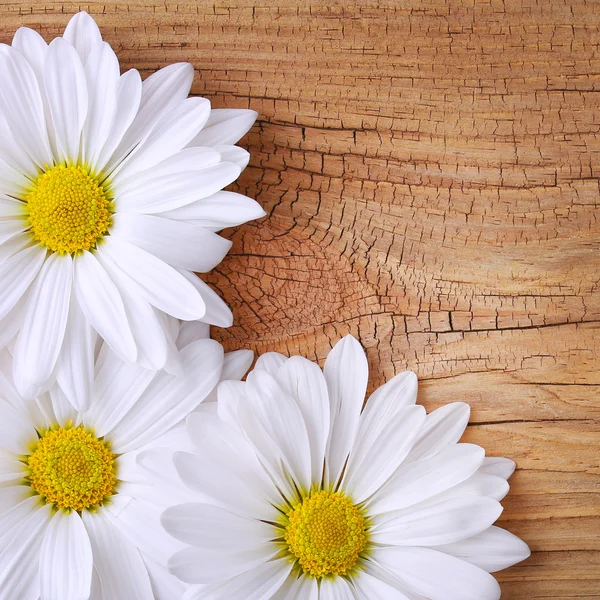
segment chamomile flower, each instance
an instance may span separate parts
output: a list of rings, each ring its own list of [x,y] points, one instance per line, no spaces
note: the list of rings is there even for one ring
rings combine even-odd
[[[222,326],[231,325],[231,313],[218,296],[192,273],[208,271],[221,261],[231,245],[215,231],[264,215],[257,203],[241,195],[220,190],[235,180],[248,162],[248,152],[233,145],[250,129],[257,115],[253,110],[211,110],[209,100],[188,96],[195,71],[190,64],[176,64],[163,68],[143,81],[135,69],[121,75],[118,60],[91,17],[81,12],[72,18],[62,36],[47,44],[34,30],[23,28],[16,32],[12,45],[0,45],[0,348],[14,340],[14,381],[22,397],[33,398],[57,380],[77,410],[88,409],[93,375],[90,353],[97,332],[121,359],[155,369],[163,368],[169,359],[166,315],[186,321],[199,320]]]
[[[346,336],[329,354],[323,371],[309,360],[269,353],[260,357],[246,382],[223,382],[218,389],[218,402],[203,406],[187,419],[187,429],[196,451],[175,453],[174,462],[181,479],[198,498],[166,510],[161,519],[166,529],[180,542],[189,544],[169,561],[169,570],[191,586],[183,598],[194,600],[498,600],[500,587],[491,573],[527,558],[530,549],[519,538],[493,525],[503,510],[499,502],[509,490],[507,479],[515,467],[511,460],[485,457],[482,447],[458,442],[469,420],[469,407],[462,403],[451,403],[427,415],[423,407],[416,405],[417,379],[411,371],[399,375],[377,390],[363,407],[368,375],[367,360],[357,340]]]
[[[11,355],[5,348],[0,354],[0,392],[0,451],[0,600],[152,600],[180,600],[187,586],[166,571],[168,555],[182,547],[160,527],[160,512],[187,497],[185,488],[177,483],[173,462],[165,460],[176,450],[190,448],[181,422],[199,403],[208,399],[221,375],[240,379],[252,362],[252,352],[242,351],[225,355],[219,343],[205,338],[206,330],[194,323],[182,325],[177,341],[182,367],[181,375],[150,371],[117,358],[107,345],[103,345],[96,360],[92,402],[85,414],[75,409],[58,384],[31,402],[19,396],[11,381]]]

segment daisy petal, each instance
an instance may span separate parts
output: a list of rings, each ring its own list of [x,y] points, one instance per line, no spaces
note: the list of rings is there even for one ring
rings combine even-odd
[[[232,162],[239,166],[242,171],[247,167],[250,159],[250,153],[246,150],[234,145],[219,145],[214,147],[221,154],[222,162]]]
[[[101,351],[96,363],[96,371],[93,403],[85,417],[85,423],[94,428],[96,435],[102,437],[111,431],[123,418],[144,392],[156,374],[134,363],[124,362],[105,346]]]
[[[383,519],[375,519],[372,534],[374,543],[379,544],[401,546],[435,546],[453,543],[478,534],[487,529],[496,521],[502,512],[502,506],[490,497],[466,497],[456,498],[420,508],[391,513],[391,517]]]
[[[46,250],[37,245],[24,249],[17,253],[0,264],[0,281],[2,281],[2,286],[0,286],[0,319],[2,319],[12,310],[36,277],[42,266],[46,257]]]
[[[40,555],[40,577],[41,597],[50,599],[57,598],[64,600],[80,600],[90,595],[93,564],[92,552],[89,538],[80,516],[76,511],[67,512],[57,511],[49,523],[43,538]]]
[[[0,413],[2,417],[0,420],[0,446],[17,455],[24,455],[29,453],[31,444],[35,442],[38,436],[26,415],[19,411],[11,404],[0,397]]]
[[[199,277],[193,273],[187,272],[181,269],[176,269],[186,280],[190,282],[201,295],[206,307],[206,314],[198,321],[220,327],[230,327],[233,323],[233,315],[230,308],[227,305],[215,291]]]
[[[287,579],[279,590],[272,596],[272,600],[319,600],[319,586],[317,578],[299,577],[295,577],[292,573]]]
[[[410,451],[425,421],[426,415],[425,409],[421,406],[407,406],[395,414],[384,427],[378,430],[372,428],[365,430],[359,429],[355,445],[351,452],[344,478],[344,487],[357,503],[363,502],[382,487],[396,471]]]
[[[352,579],[356,590],[355,592],[359,600],[370,600],[374,599],[389,600],[411,600],[405,594],[378,578],[371,575],[365,571],[361,571],[357,576]]]
[[[444,452],[427,459],[403,464],[395,474],[385,489],[381,494],[376,494],[369,503],[369,511],[374,515],[391,511],[403,509],[429,499],[465,481],[475,473],[483,461],[484,451],[481,447],[471,444],[460,444],[450,447]]]
[[[505,497],[509,490],[509,484],[504,478],[478,471],[469,478],[461,483],[445,491],[440,497],[446,500],[457,497],[475,496],[480,497],[488,497],[500,501]]]
[[[205,313],[205,305],[200,295],[194,287],[174,269],[161,260],[146,251],[123,240],[110,236],[105,243],[99,250],[99,254],[107,259],[109,264],[115,269],[120,269],[131,279],[130,286],[141,293],[148,302],[163,312],[183,320],[194,320],[202,318]]]
[[[183,374],[179,376],[172,376],[165,372],[159,372],[143,395],[112,431],[111,436],[115,452],[120,454],[139,447],[155,438],[183,419],[203,400],[219,381],[223,362],[223,350],[221,345],[213,340],[200,340],[189,345],[181,351]]]
[[[505,479],[509,479],[516,469],[516,465],[514,461],[507,458],[499,457],[486,457],[483,462],[480,470],[485,473],[501,477]]]
[[[259,115],[256,111],[244,109],[213,109],[208,120],[203,128],[190,143],[191,146],[211,146],[236,144],[251,128]]]
[[[194,547],[188,547],[174,554],[168,562],[169,570],[180,579],[187,583],[201,583],[205,584],[218,583],[241,574],[249,570],[255,570],[274,557],[278,551],[275,545],[264,544],[250,549],[227,551]]]
[[[116,286],[95,256],[86,251],[75,258],[75,292],[80,307],[87,320],[108,344],[114,352],[124,360],[135,361],[137,357],[136,344],[131,331],[121,296]]]
[[[182,599],[185,591],[188,586],[179,580],[173,575],[162,565],[143,555],[143,560],[147,568],[154,594],[153,598],[156,600],[163,600]]]
[[[75,161],[79,155],[80,137],[87,114],[88,104],[88,97],[87,86],[84,69],[80,58],[73,46],[61,38],[56,38],[49,45],[44,66],[44,85],[51,115],[59,161]]]
[[[259,520],[251,519],[236,515],[227,510],[213,505],[196,503],[198,504],[185,504],[168,508],[162,515],[161,520],[163,527],[175,538],[187,544],[202,548],[229,551],[246,549],[265,544],[275,537],[273,527]]]
[[[282,354],[275,352],[267,352],[258,357],[254,370],[264,370],[276,377],[279,370],[289,358]]]
[[[48,45],[39,33],[32,29],[24,27],[21,27],[16,31],[11,45],[27,59],[40,81],[43,74],[43,68],[48,47]]]
[[[36,164],[41,168],[54,161],[47,134],[42,97],[34,71],[25,58],[17,51],[7,46],[6,52],[0,53],[0,69],[2,73],[3,82],[0,91],[0,110],[6,119],[13,136]]]
[[[47,504],[40,508],[38,503],[38,508],[30,514],[13,536],[0,555],[0,589],[5,599],[38,600],[40,595],[40,586],[38,574],[40,549],[42,542],[43,532],[50,522],[51,514],[51,506]]]
[[[0,515],[5,513],[25,500],[35,494],[29,485],[12,485],[8,487],[0,487]]]
[[[115,153],[113,164],[118,164],[142,139],[146,137],[161,117],[172,110],[176,104],[180,103],[188,96],[194,75],[194,68],[188,63],[176,63],[163,68],[149,76],[143,83],[141,89],[141,99],[137,113]]]
[[[116,530],[102,511],[95,513],[83,511],[83,521],[89,536],[92,548],[94,564],[99,576],[102,588],[103,597],[112,600],[146,600],[153,597],[151,586],[147,571],[138,550]]]
[[[117,107],[117,91],[120,75],[118,59],[109,44],[103,42],[93,47],[85,68],[89,103],[87,115],[82,134],[82,160],[94,167],[111,132]]]
[[[41,387],[48,381],[54,370],[63,341],[68,317],[73,275],[73,266],[71,256],[54,253],[47,258],[29,292],[23,325],[18,336],[14,351],[14,362],[13,366],[15,385],[24,398],[32,398],[41,391]],[[30,365],[36,365],[33,371]]]
[[[210,112],[210,103],[206,98],[190,97],[176,105],[167,113],[161,117],[149,134],[119,165],[115,171],[115,182],[120,181],[134,174],[151,168],[184,148],[196,132],[203,126]]]
[[[193,222],[198,225],[216,230],[237,226],[252,220],[264,217],[266,213],[256,201],[235,192],[219,191],[211,195],[175,209],[160,214],[171,219]]]
[[[81,11],[73,16],[67,25],[62,37],[74,47],[78,54],[82,63],[85,64],[89,55],[94,47],[102,42],[102,38],[98,27],[95,21],[88,13]]]
[[[308,434],[310,446],[312,482],[319,482],[322,476],[327,440],[330,428],[330,406],[326,381],[320,368],[309,360],[295,356],[286,361],[277,373],[276,378],[290,396],[294,398],[300,409]]]
[[[251,350],[238,350],[225,353],[223,369],[221,376],[221,380],[241,380],[249,369],[254,359],[254,352]]]
[[[111,235],[144,249],[173,267],[185,269],[195,272],[208,272],[221,262],[233,243],[202,227],[187,223],[175,221],[152,215],[125,213],[115,215]]]
[[[470,406],[461,402],[455,402],[439,408],[428,415],[420,435],[406,461],[429,458],[452,444],[457,443],[462,436],[469,420]]]
[[[490,573],[502,570],[527,559],[531,553],[526,543],[511,533],[498,527],[493,526],[477,535],[461,541],[438,547],[436,549],[468,562]]]
[[[343,577],[336,577],[335,579],[323,578],[320,584],[320,591],[319,600],[355,600],[355,596],[353,592],[352,587]]]
[[[85,318],[73,294],[70,304],[68,322],[62,349],[57,363],[56,376],[58,383],[71,404],[80,412],[85,412],[89,407],[92,397],[92,389],[94,381],[94,348],[96,340],[96,333]]]
[[[331,407],[331,431],[328,450],[328,459],[329,481],[333,483],[339,479],[358,430],[359,419],[365,398],[365,394],[368,381],[368,366],[366,356],[359,342],[353,337],[348,335],[338,342],[328,355],[324,367],[324,373],[328,388]]]
[[[500,586],[493,576],[475,566],[444,553],[424,548],[385,547],[377,549],[373,554],[373,559],[411,590],[431,600],[499,600],[501,593]]]

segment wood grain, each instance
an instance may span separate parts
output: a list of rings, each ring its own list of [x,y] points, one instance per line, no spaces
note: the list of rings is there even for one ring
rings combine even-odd
[[[0,40],[8,42],[18,25],[32,26],[48,38],[60,33],[72,13],[83,8],[93,14],[126,68],[136,67],[146,75],[170,62],[191,61],[197,70],[193,92],[210,98],[215,107],[252,107],[261,114],[258,123],[243,142],[252,152],[251,164],[240,180],[239,189],[261,201],[269,217],[233,232],[234,252],[209,279],[234,308],[235,326],[214,333],[228,347],[299,352],[322,361],[333,342],[348,331],[358,336],[367,348],[375,387],[402,369],[415,369],[421,380],[420,399],[429,410],[448,401],[465,400],[473,407],[468,439],[486,446],[489,454],[509,456],[518,462],[502,523],[526,540],[535,552],[527,562],[499,574],[505,600],[600,599],[600,198],[600,7],[596,2],[576,0],[443,0],[339,2],[172,1],[34,2],[0,0]]]

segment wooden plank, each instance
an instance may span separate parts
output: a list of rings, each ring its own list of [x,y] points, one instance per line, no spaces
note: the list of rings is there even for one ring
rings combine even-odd
[[[431,0],[403,3],[391,0],[256,3],[252,0],[39,2],[0,0],[0,41],[8,42],[18,26],[31,25],[49,39],[61,32],[70,14],[83,7],[93,14],[126,68],[137,67],[145,76],[168,63],[186,60],[197,68],[193,92],[209,97],[216,107],[251,107],[261,113],[257,124],[243,142],[253,156],[236,189],[259,199],[269,217],[229,233],[235,243],[230,257],[208,279],[234,308],[235,325],[214,335],[228,347],[300,352],[321,362],[336,339],[351,331],[366,345],[374,387],[405,368],[415,369],[421,379],[419,399],[430,410],[450,401],[464,400],[473,408],[466,439],[484,445],[490,454],[509,456],[519,464],[501,523],[528,541],[535,553],[528,561],[498,575],[507,600],[600,599],[600,451],[600,207],[598,179],[600,175],[600,11],[595,3],[584,0],[558,2]]]

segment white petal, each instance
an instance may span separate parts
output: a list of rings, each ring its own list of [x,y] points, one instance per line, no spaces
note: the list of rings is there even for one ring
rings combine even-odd
[[[39,78],[43,71],[43,67],[48,46],[40,34],[31,28],[21,27],[15,32],[11,46],[19,51],[27,60]]]
[[[500,501],[505,497],[509,490],[509,485],[505,478],[478,471],[466,480],[444,492],[440,497],[446,500],[456,497],[475,496],[484,496]]]
[[[501,595],[500,586],[494,578],[484,571],[464,561],[435,550],[420,548],[387,547],[377,549],[373,554],[373,559],[397,578],[412,591],[431,600],[499,600]]]
[[[327,452],[329,477],[329,481],[333,483],[338,480],[355,439],[358,429],[360,415],[365,398],[365,394],[368,381],[368,366],[366,356],[359,342],[349,334],[335,345],[327,357],[324,367],[324,374],[327,382],[331,407],[331,430]]]
[[[280,587],[284,584],[290,573],[292,565],[287,559],[283,558],[265,563],[223,584],[193,589],[185,596],[185,600],[264,600],[272,597]],[[303,596],[301,600],[310,600]]]
[[[44,68],[44,84],[50,110],[58,154],[57,159],[65,161],[75,161],[79,156],[79,145],[81,133],[87,113],[88,105],[88,95],[85,74],[81,60],[73,46],[61,38],[56,38],[50,43],[46,57]]]
[[[246,150],[234,145],[219,145],[214,148],[219,151],[224,162],[231,162],[237,164],[242,171],[247,167],[250,159],[250,153]]]
[[[74,15],[70,20],[63,35],[64,39],[74,46],[80,58],[82,63],[86,62],[88,57],[94,46],[102,42],[102,38],[98,27],[93,18],[87,13],[83,11]]]
[[[397,589],[387,583],[365,571],[359,571],[358,575],[352,579],[356,589],[355,592],[359,600],[370,600],[374,599],[387,600],[411,600],[407,596]]]
[[[113,166],[118,165],[122,157],[112,158],[123,137],[135,118],[139,107],[142,91],[142,83],[139,71],[132,69],[122,75],[117,83],[116,90],[116,108],[109,134],[93,166],[96,170],[108,173],[107,163],[111,162]]]
[[[387,518],[375,518],[371,534],[376,544],[407,546],[435,546],[453,543],[478,534],[487,529],[496,521],[502,512],[502,506],[495,500],[483,497],[471,497],[467,496],[440,502],[430,506],[418,507],[393,513]]]
[[[190,145],[195,146],[207,146],[228,145],[237,143],[250,129],[259,115],[256,111],[244,109],[212,109],[208,120],[203,128],[193,140]]]
[[[39,272],[44,262],[46,255],[46,250],[36,244],[24,249],[17,253],[0,264],[0,281],[2,281],[2,286],[0,286],[0,319],[3,319],[15,306],[19,300],[27,290]]]
[[[24,524],[40,509],[41,503],[39,496],[36,495],[26,498],[12,507],[5,513],[0,516],[0,554],[15,540],[15,535]]]
[[[15,458],[0,456],[0,485],[6,484],[12,486],[22,483],[26,475],[24,464]],[[2,535],[0,534],[0,540]]]
[[[478,446],[470,444],[459,444],[450,447],[443,453],[438,454],[428,459],[403,464],[385,488],[373,498],[369,505],[370,514],[377,514],[405,508],[411,506],[435,496],[466,480],[476,472],[484,458],[484,450]]]
[[[162,515],[161,520],[163,527],[174,537],[182,542],[201,548],[221,550],[237,550],[246,549],[266,544],[278,535],[274,527],[259,520],[236,515],[225,509],[209,504],[184,504],[168,508]]]
[[[22,202],[18,201],[13,198],[5,196],[0,196],[0,219],[8,221],[12,221],[22,219],[24,219],[26,215],[26,204]]]
[[[208,394],[218,382],[223,365],[223,350],[220,344],[212,340],[200,340],[189,345],[181,351],[183,375],[174,376],[161,372],[157,375],[139,400],[112,431],[110,437],[114,445],[114,452],[123,453],[147,443],[173,426],[188,415]]]
[[[137,364],[125,362],[120,359],[105,346],[101,352],[96,363],[96,372],[93,403],[85,417],[85,423],[94,428],[96,435],[101,437],[107,435],[123,418],[144,392],[156,374],[152,371],[146,369]]]
[[[221,381],[226,380],[241,380],[249,369],[254,359],[254,354],[252,350],[239,350],[225,353],[223,369],[221,376]]]
[[[333,579],[323,578],[320,583],[320,594],[319,596],[320,600],[355,600],[355,596],[349,583],[343,577],[337,577]]]
[[[0,53],[0,69],[3,81],[0,91],[0,110],[4,115],[15,139],[19,140],[19,144],[37,165],[42,168],[47,164],[52,164],[53,160],[47,133],[42,97],[34,71],[25,58],[17,51],[7,47],[6,52]]]
[[[475,536],[455,543],[437,547],[436,550],[442,551],[474,565],[488,572],[496,572],[514,565],[528,558],[531,553],[527,545],[520,538],[505,530],[494,526]]]
[[[22,219],[15,219],[11,220],[4,220],[0,221],[0,244],[4,244],[4,243],[25,231],[26,227],[25,221]]]
[[[407,406],[392,417],[387,424],[378,431],[374,428],[363,431],[360,427],[358,434],[355,448],[352,449],[344,477],[344,487],[357,503],[363,502],[382,487],[393,475],[409,453],[425,421],[426,415],[425,409],[421,406]]]
[[[130,211],[150,214],[179,208],[198,200],[212,195],[231,183],[239,176],[240,170],[238,166],[229,162],[221,162],[220,154],[208,148],[190,148],[177,153],[149,170],[137,173],[125,179],[119,179],[113,187],[118,211]]]
[[[117,107],[117,91],[120,75],[118,59],[109,44],[103,42],[94,46],[85,67],[89,103],[87,115],[82,134],[82,160],[94,167],[111,132]]]
[[[92,551],[88,535],[79,514],[74,511],[68,512],[58,511],[53,516],[44,535],[40,556],[40,583],[42,600],[84,600],[90,595],[93,564]]]
[[[218,294],[207,284],[199,277],[193,273],[187,272],[181,269],[176,269],[185,279],[191,283],[201,296],[206,306],[206,313],[200,320],[201,322],[220,327],[230,327],[233,323],[233,315],[231,310]]]
[[[367,427],[367,422],[371,426],[375,427],[382,426],[393,413],[399,411],[404,407],[414,405],[417,398],[418,382],[416,374],[411,371],[404,371],[395,376],[385,384],[377,389],[369,398],[361,417],[361,428]]]
[[[321,369],[317,365],[302,357],[296,356],[286,361],[277,372],[276,378],[289,395],[294,398],[301,412],[308,434],[310,446],[312,483],[320,483],[323,472],[326,446],[330,428],[330,406],[327,385]]]
[[[83,521],[89,536],[93,553],[94,565],[97,571],[101,582],[103,598],[113,600],[147,600],[153,597],[150,582],[147,571],[138,550],[116,530],[102,511],[95,513],[83,511]]]
[[[107,507],[106,516],[120,533],[124,536],[145,555],[165,566],[168,560],[174,553],[182,548],[181,544],[167,534],[161,526],[160,517],[162,509],[142,500],[134,498],[123,501],[124,497],[120,495],[115,497],[111,505]]]
[[[8,487],[0,487],[0,515],[4,514],[28,498],[34,495],[32,488],[28,485],[12,485]],[[0,474],[0,481],[2,477]]]
[[[120,181],[134,174],[151,168],[184,148],[193,136],[205,123],[210,111],[210,102],[204,98],[192,97],[181,102],[160,118],[150,133],[124,160],[117,168],[115,172],[115,181]]]
[[[235,192],[219,191],[209,196],[196,200],[184,206],[162,213],[161,216],[177,220],[193,222],[194,224],[216,230],[237,226],[252,220],[262,218],[267,214],[256,201]]]
[[[14,349],[14,378],[16,387],[24,398],[30,398],[38,394],[43,386],[50,378],[54,370],[63,341],[67,322],[72,285],[73,271],[72,258],[68,255],[62,256],[56,252],[48,257],[31,287],[26,304],[24,321]]]
[[[155,600],[175,600],[182,599],[185,591],[188,586],[179,580],[166,569],[166,567],[143,555],[141,555],[147,568],[151,582]]]
[[[205,305],[200,295],[188,281],[166,263],[140,248],[129,243],[111,236],[107,240],[106,244],[99,249],[99,254],[112,263],[116,269],[120,269],[130,277],[134,292],[139,291],[148,302],[160,310],[174,317],[184,320],[197,320],[205,315]]]
[[[170,571],[183,581],[187,583],[202,583],[206,584],[219,583],[250,570],[256,570],[274,557],[280,551],[277,545],[271,543],[249,549],[229,551],[192,547],[188,547],[176,553],[169,561],[168,566]]]
[[[39,168],[34,161],[25,150],[22,143],[15,138],[13,133],[5,116],[0,113],[0,180],[3,193],[8,194],[12,197],[19,197],[23,194],[33,178],[38,174]],[[3,101],[1,91],[0,93],[0,106]]]
[[[141,91],[141,99],[137,113],[115,153],[115,159],[120,162],[122,156],[126,156],[140,141],[147,136],[160,118],[171,111],[187,97],[194,77],[193,67],[187,63],[176,63],[163,68],[149,76],[143,83]]]
[[[189,321],[180,323],[174,319],[174,320],[179,326],[179,331],[177,335],[176,342],[177,348],[181,350],[190,343],[199,339],[206,339],[210,338],[210,326],[207,324],[200,321]],[[189,274],[193,277],[196,276]]]
[[[36,403],[40,404],[40,400],[46,400],[49,396],[51,406],[55,416],[54,422],[49,423],[49,425],[53,425],[56,423],[63,425],[70,423],[77,425],[79,420],[79,414],[75,408],[58,385],[53,385],[50,389],[48,393],[36,398]]]
[[[501,477],[505,479],[509,479],[516,469],[516,465],[514,461],[510,459],[499,457],[486,457],[483,462],[480,471],[489,474]]]
[[[90,324],[110,346],[114,352],[125,360],[135,361],[137,357],[137,351],[135,342],[133,338],[121,296],[113,281],[94,255],[86,251],[75,258],[75,292],[80,307],[87,320]]]
[[[91,402],[94,377],[94,350],[96,339],[96,333],[85,318],[73,294],[70,304],[68,321],[62,349],[57,364],[56,375],[58,383],[71,404],[80,412],[84,412],[88,409]]]
[[[305,489],[310,489],[313,482],[311,474],[311,449],[306,423],[299,405],[292,397],[283,390],[275,378],[263,370],[254,370],[247,377],[247,395],[248,403],[257,419],[281,452],[286,467],[290,469],[290,474],[297,485]],[[312,407],[311,400],[306,398],[304,412],[308,414]],[[324,391],[315,403],[320,404],[323,400]],[[318,379],[314,385],[318,388],[319,384]],[[320,446],[320,440],[315,446]]]
[[[32,444],[36,442],[37,438],[37,433],[25,414],[19,411],[11,404],[2,398],[0,398],[0,413],[2,417],[0,420],[0,446],[15,454],[20,455],[28,454]]]
[[[278,371],[285,363],[285,362],[290,359],[282,354],[275,352],[267,352],[258,357],[254,370],[264,370],[276,377]]]
[[[297,577],[292,573],[272,598],[272,600],[319,600],[319,585],[317,579],[303,576]]]
[[[168,219],[152,215],[128,213],[122,213],[114,216],[114,223],[110,234],[141,248],[174,267],[196,272],[208,272],[221,262],[233,243],[200,226]]]
[[[22,524],[0,555],[0,589],[5,599],[31,600],[39,600],[40,588],[38,572],[39,564],[39,555],[44,530],[50,521],[51,513],[51,505],[45,505],[31,514]]]
[[[420,436],[408,458],[408,461],[428,458],[445,449],[450,445],[457,443],[461,437],[468,423],[471,408],[467,404],[460,402],[455,402],[439,408],[428,415]]]

